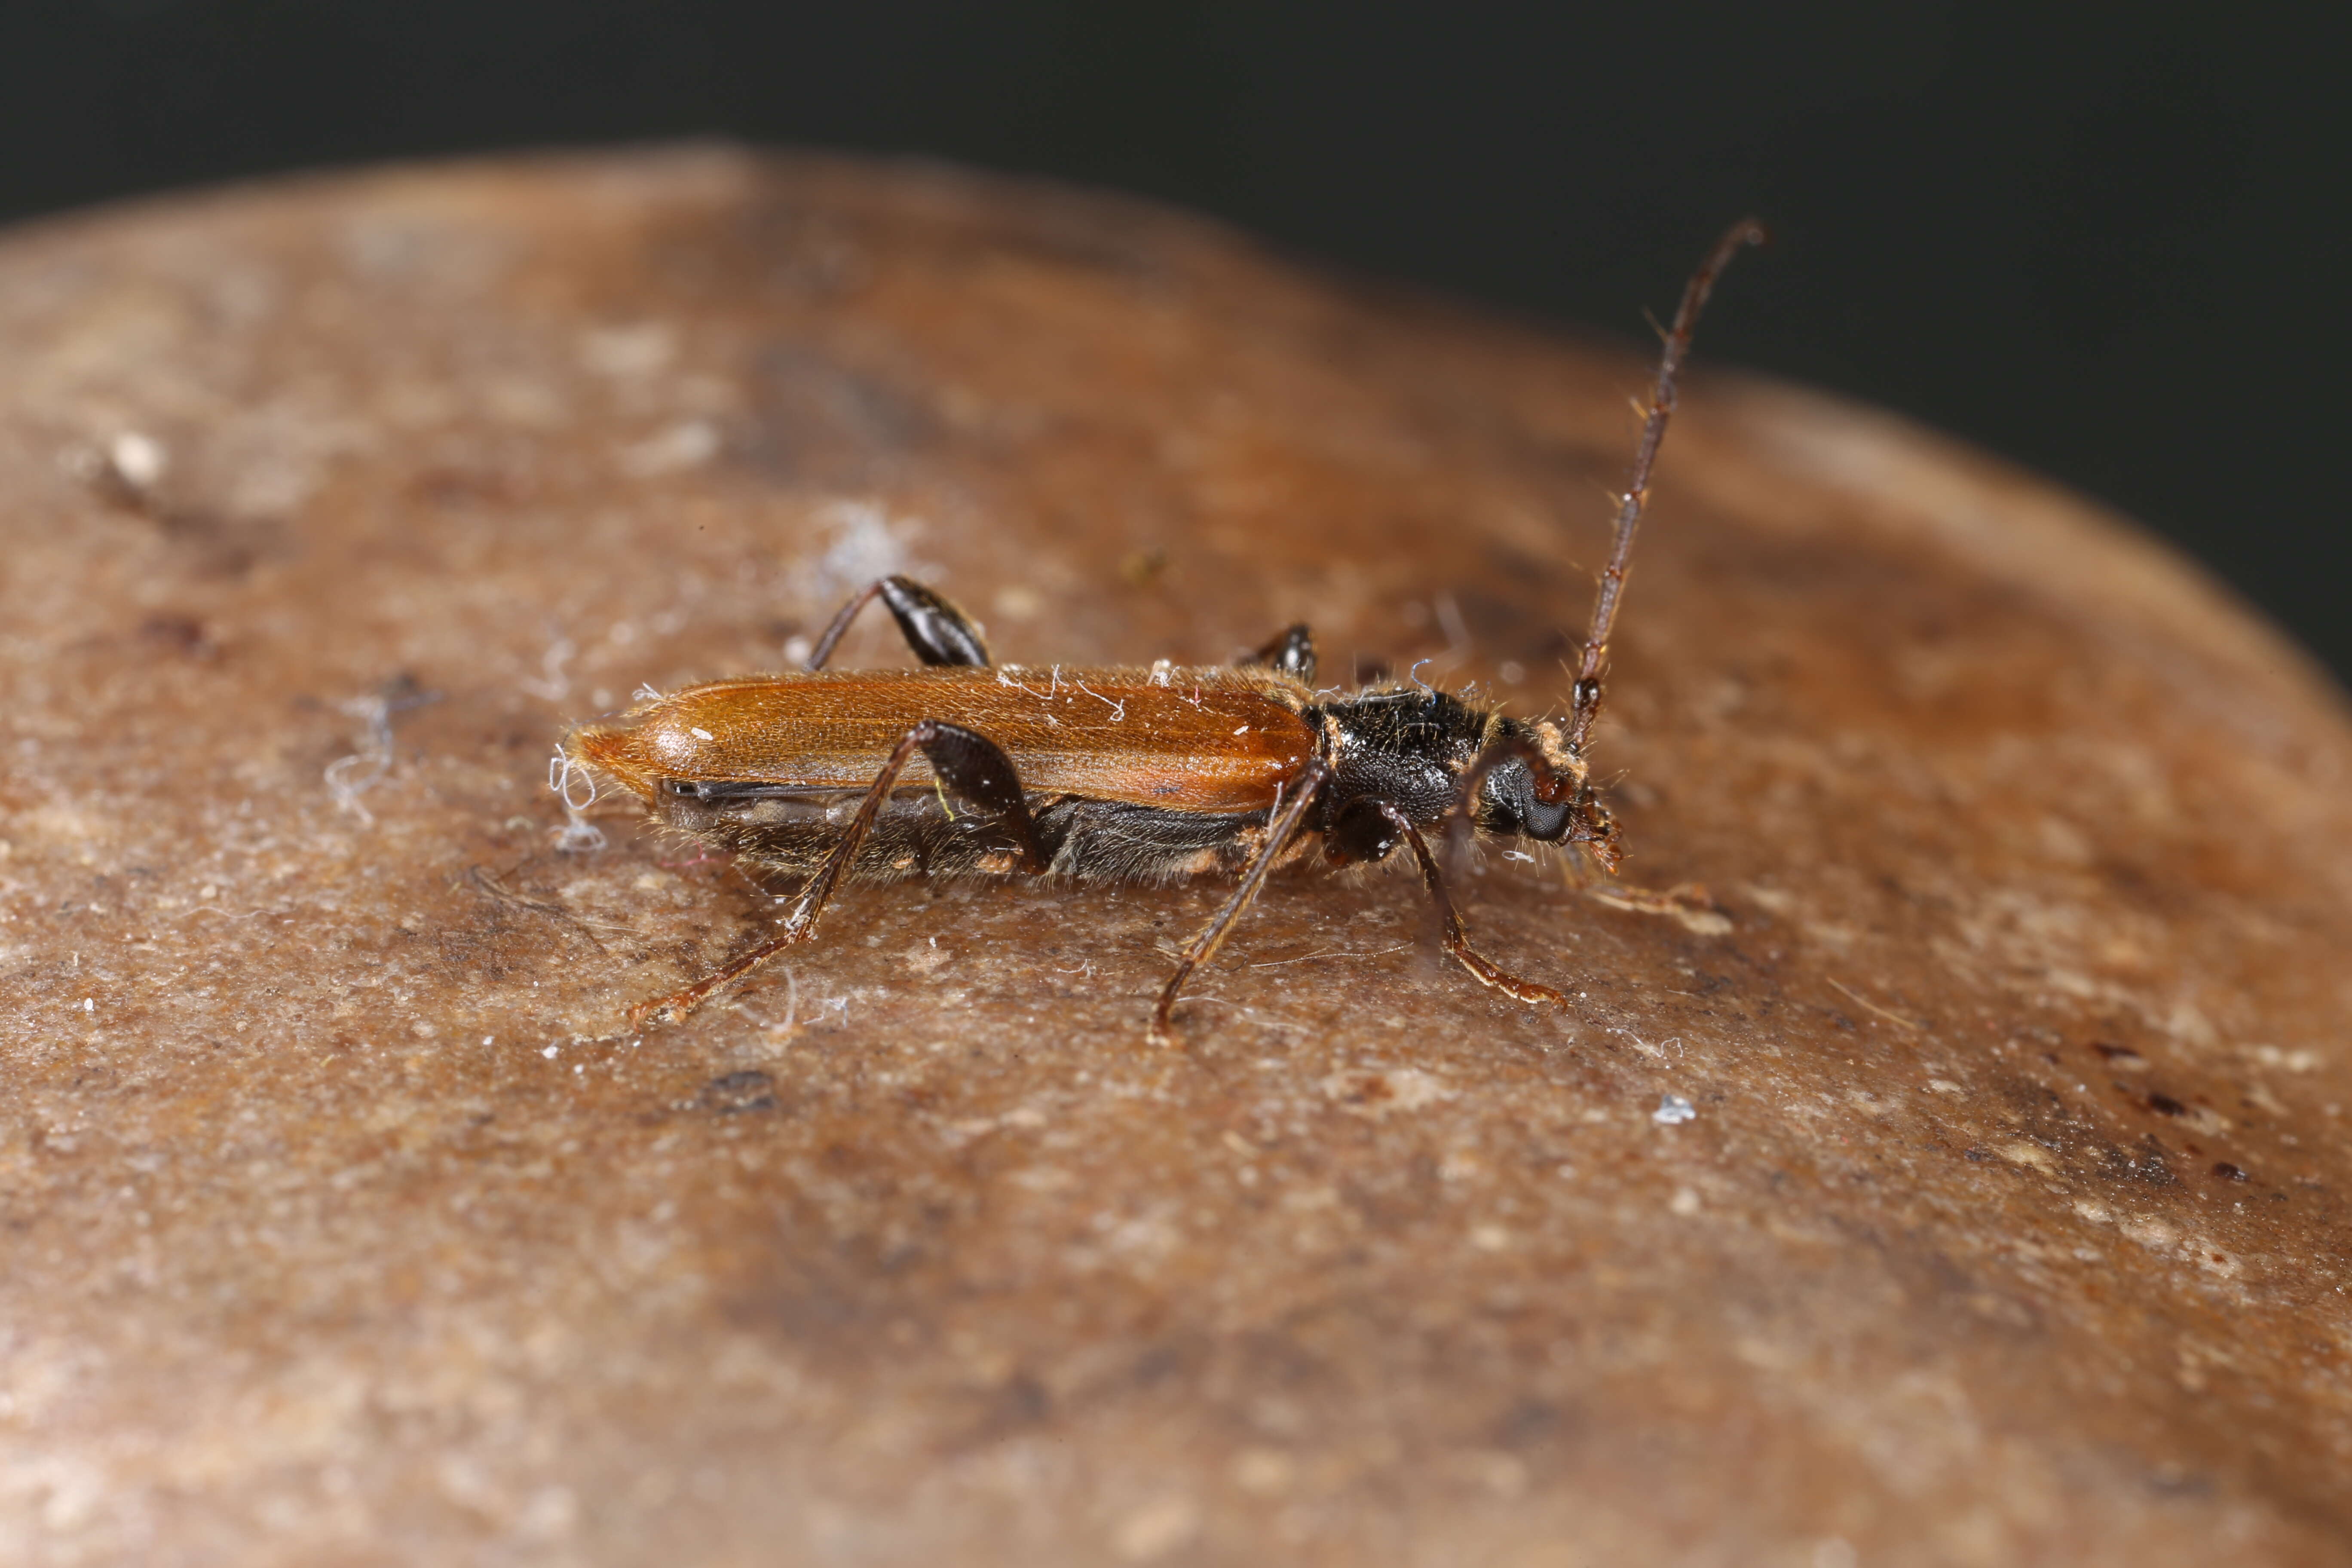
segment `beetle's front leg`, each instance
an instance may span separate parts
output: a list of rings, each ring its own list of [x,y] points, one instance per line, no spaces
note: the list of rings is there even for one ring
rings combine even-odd
[[[1570,882],[1575,889],[1604,904],[1628,912],[1672,918],[1697,935],[1723,935],[1734,929],[1731,918],[1701,882],[1683,882],[1663,891],[1613,881],[1576,881]]]
[[[1566,1004],[1566,995],[1556,989],[1513,974],[1490,962],[1471,947],[1438,866],[1421,833],[1399,809],[1386,802],[1372,802],[1371,806],[1412,848],[1440,921],[1443,949],[1478,981],[1529,1005]]]

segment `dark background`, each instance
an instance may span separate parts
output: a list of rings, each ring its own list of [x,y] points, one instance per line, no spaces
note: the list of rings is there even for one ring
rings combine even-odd
[[[1530,313],[1641,335],[1643,308],[1666,312],[1685,269],[1726,220],[1752,209],[1773,221],[1783,243],[1736,277],[1702,353],[1847,391],[1962,434],[2116,503],[2172,536],[2285,623],[2343,676],[2352,672],[2342,470],[2348,322],[2337,290],[2352,234],[2352,54],[2335,35],[2211,5],[1402,5],[1294,0],[0,0],[0,218],[159,188],[352,160],[698,133],[925,153],[1115,185],[1209,209],[1307,254]]]

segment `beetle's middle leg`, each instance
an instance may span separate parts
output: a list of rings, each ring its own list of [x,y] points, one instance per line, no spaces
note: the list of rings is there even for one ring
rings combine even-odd
[[[919,752],[928,760],[943,791],[996,816],[995,824],[1018,857],[1018,868],[1031,875],[1045,874],[1051,862],[1037,834],[1016,769],[1001,748],[978,732],[937,720],[925,720],[909,730],[892,751],[843,835],[794,900],[777,935],[700,981],[672,994],[632,1008],[629,1026],[636,1030],[658,1016],[673,1023],[787,947],[811,939],[816,921],[843,876],[849,869],[907,765]]]
[[[1295,783],[1296,795],[1268,825],[1266,840],[1233,894],[1180,957],[1178,965],[1160,993],[1147,1036],[1153,1045],[1171,1045],[1171,1014],[1180,993],[1193,971],[1212,957],[1256,894],[1331,776],[1329,765],[1318,759],[1304,769]]]

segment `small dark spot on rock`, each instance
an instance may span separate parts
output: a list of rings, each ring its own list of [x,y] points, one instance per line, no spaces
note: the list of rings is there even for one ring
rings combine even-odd
[[[207,659],[217,655],[218,648],[202,622],[189,616],[157,614],[147,616],[139,626],[139,636],[143,641],[171,652],[200,659]]]
[[[2150,1092],[2146,1099],[2149,1109],[2169,1117],[2178,1117],[2186,1113],[2187,1108],[2184,1103],[2168,1095],[2158,1092]]]
[[[1139,589],[1149,586],[1164,574],[1168,563],[1168,554],[1164,548],[1154,547],[1131,552],[1120,562],[1118,569],[1120,579],[1129,587]]]
[[[779,1103],[772,1090],[772,1079],[767,1072],[752,1069],[729,1073],[706,1082],[698,1097],[699,1107],[715,1114],[725,1115],[778,1110]]]
[[[1146,1349],[1135,1361],[1129,1370],[1132,1381],[1139,1385],[1150,1386],[1163,1384],[1187,1371],[1187,1358],[1178,1348],[1168,1345],[1155,1345]]]
[[[2247,1173],[2232,1162],[2221,1161],[2213,1163],[2211,1170],[2213,1176],[2231,1181],[2242,1183],[2249,1180]]]
[[[1556,1437],[1566,1424],[1562,1408],[1550,1402],[1531,1398],[1520,1400],[1507,1412],[1496,1425],[1496,1438],[1498,1447],[1507,1449],[1526,1448]]]
[[[992,1426],[1003,1430],[1033,1426],[1045,1419],[1051,1412],[1052,1404],[1049,1391],[1037,1377],[1026,1372],[1017,1373],[995,1392],[990,1414]]]
[[[1984,1162],[1990,1157],[1982,1148],[1971,1147],[1963,1152],[1965,1158],[1972,1162]]]
[[[2150,1489],[2162,1496],[2204,1496],[2213,1489],[2210,1479],[2197,1475],[2176,1464],[2168,1463],[2158,1466],[2148,1478]]]
[[[2103,1042],[2094,1042],[2090,1047],[2109,1062],[2123,1069],[2136,1069],[2147,1065],[2145,1058],[2136,1051],[2123,1046]]]

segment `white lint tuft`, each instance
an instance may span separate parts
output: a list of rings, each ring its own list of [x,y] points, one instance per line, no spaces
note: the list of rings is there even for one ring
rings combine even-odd
[[[549,762],[549,785],[566,807],[566,824],[556,831],[553,847],[562,853],[579,853],[600,849],[606,842],[604,834],[583,817],[586,808],[594,803],[598,794],[593,775],[558,748]]]

